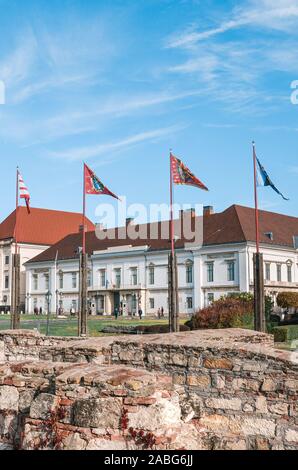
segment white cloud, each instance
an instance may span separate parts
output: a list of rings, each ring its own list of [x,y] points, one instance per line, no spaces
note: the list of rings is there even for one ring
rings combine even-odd
[[[297,27],[298,13],[298,6],[296,0],[251,0],[243,7],[235,7],[231,13],[231,17],[217,26],[205,31],[195,31],[183,33],[179,35],[174,36],[167,41],[167,47],[172,48],[182,47],[187,48],[200,41],[208,39],[231,30],[243,27],[260,28],[260,27],[273,30],[291,31],[292,29]]]
[[[126,149],[137,144],[150,141],[155,141],[175,133],[185,128],[185,126],[180,126],[177,125],[169,127],[139,133],[114,142],[78,148],[73,148],[65,150],[49,152],[47,156],[71,161],[82,160],[86,160],[96,156],[105,155],[109,152],[117,151],[122,149]]]
[[[6,85],[7,89],[8,89],[19,84],[25,80],[31,75],[32,69],[36,59],[37,45],[35,37],[30,33],[24,35],[24,37],[20,38],[18,46],[0,62],[0,76]]]

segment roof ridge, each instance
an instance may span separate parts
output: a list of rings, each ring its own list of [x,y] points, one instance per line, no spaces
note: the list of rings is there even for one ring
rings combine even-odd
[[[246,237],[244,229],[242,224],[241,219],[239,215],[238,208],[241,207],[245,207],[243,206],[235,205],[231,207],[235,208],[233,209],[235,210],[238,222],[241,229],[241,231],[245,240],[247,240],[247,237]]]

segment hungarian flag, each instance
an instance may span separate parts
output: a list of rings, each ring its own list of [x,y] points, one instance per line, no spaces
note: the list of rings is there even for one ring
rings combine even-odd
[[[258,165],[257,172],[257,182],[258,186],[270,186],[276,193],[280,195],[283,199],[288,201],[289,199],[284,196],[276,187],[271,180],[268,174],[262,165],[256,155],[255,156]]]
[[[191,185],[199,188],[206,191],[209,191],[207,187],[185,166],[181,160],[171,154],[171,162],[173,177],[173,182],[178,185]]]
[[[113,197],[119,200],[118,196],[117,196],[113,193],[104,185],[90,168],[85,164],[84,166],[85,188],[85,193],[89,195],[108,195]]]
[[[24,199],[27,207],[28,214],[30,214],[30,195],[28,190],[25,184],[22,176],[18,170],[18,181],[20,197],[22,199]]]

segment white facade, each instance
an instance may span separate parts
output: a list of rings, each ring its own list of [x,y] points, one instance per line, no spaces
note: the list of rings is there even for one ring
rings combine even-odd
[[[5,241],[0,241],[0,305],[1,311],[9,311],[11,303],[11,290],[12,268],[12,256],[15,251],[15,244],[10,240]],[[20,259],[21,267],[20,292],[20,301],[22,310],[25,310],[26,298],[27,291],[26,290],[26,272],[24,264],[46,250],[48,246],[41,245],[19,244]]]
[[[133,247],[129,245],[92,253],[89,263],[89,297],[90,313],[97,314],[112,315],[115,308],[122,308],[124,316],[136,315],[140,306],[145,315],[156,315],[159,308],[164,308],[164,312],[168,313],[168,251],[150,251],[149,246]],[[181,314],[190,315],[195,311],[208,305],[213,301],[228,293],[253,291],[253,254],[255,250],[254,243],[241,243],[205,246],[198,248],[191,246],[177,251],[179,291],[179,309]],[[50,308],[51,312],[69,313],[73,309],[77,312],[79,307],[78,302],[79,270],[78,259],[58,261],[57,266],[54,261],[49,262],[27,263],[26,268],[27,311],[31,313],[36,309],[47,311],[48,302],[46,298],[47,291],[51,290]],[[269,245],[262,245],[262,251],[264,258],[265,290],[274,300],[279,291],[298,289],[298,259],[296,249]]]

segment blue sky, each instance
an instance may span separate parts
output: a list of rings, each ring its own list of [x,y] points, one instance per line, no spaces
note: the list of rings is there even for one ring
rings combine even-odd
[[[181,203],[213,205],[219,211],[234,203],[253,206],[252,139],[256,140],[258,155],[276,186],[291,199],[287,203],[269,188],[260,188],[260,204],[262,208],[298,216],[297,196],[298,160],[298,107],[291,103],[291,82],[298,79],[297,43],[298,37],[298,6],[296,0],[200,0],[39,0],[0,0],[0,28],[2,35],[0,46],[0,78],[6,85],[6,105],[0,105],[1,196],[0,217],[4,217],[14,208],[15,168],[18,164],[30,191],[33,206],[76,211],[81,210],[82,160],[86,161],[112,191],[127,197],[128,203],[162,203],[168,201],[168,156],[170,147],[210,189],[209,194],[190,187],[175,188],[175,200]],[[94,220],[95,206],[100,202],[113,202],[106,198],[88,197],[88,214]]]

